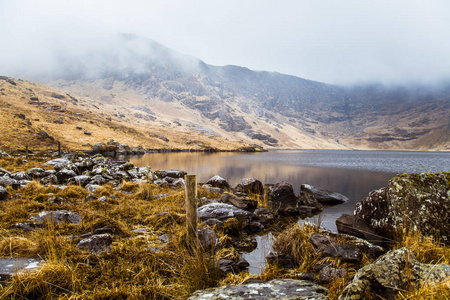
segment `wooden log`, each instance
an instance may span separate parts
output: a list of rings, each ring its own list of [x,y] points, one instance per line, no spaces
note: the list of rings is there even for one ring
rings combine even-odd
[[[186,205],[186,227],[187,233],[186,240],[188,245],[193,246],[197,243],[198,239],[197,230],[197,180],[196,175],[185,175],[185,191],[186,199],[185,197]]]

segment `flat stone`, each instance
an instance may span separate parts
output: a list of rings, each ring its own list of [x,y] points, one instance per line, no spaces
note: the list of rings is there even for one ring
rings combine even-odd
[[[323,287],[307,281],[288,279],[276,279],[271,281],[259,283],[249,283],[240,285],[232,286],[229,285],[197,291],[188,298],[191,300],[210,300],[231,299],[236,300],[253,299],[258,300],[269,299],[298,300],[309,299],[324,300],[329,298],[326,295],[328,291]]]
[[[32,258],[0,258],[0,282],[8,280],[12,276],[18,273],[35,269],[44,261],[38,259]]]

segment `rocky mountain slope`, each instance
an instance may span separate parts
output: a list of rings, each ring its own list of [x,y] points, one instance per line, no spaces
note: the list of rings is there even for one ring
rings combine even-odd
[[[185,130],[233,140],[259,144],[267,148],[388,149],[433,150],[450,150],[450,83],[437,88],[425,86],[403,87],[362,86],[346,88],[303,79],[298,77],[268,72],[257,72],[242,67],[228,66],[221,67],[209,65],[198,59],[180,54],[153,41],[129,35],[121,35],[115,40],[82,56],[71,57],[69,53],[61,59],[60,67],[51,74],[44,74],[46,79],[41,81],[53,87],[78,96],[88,98],[99,103],[115,106],[114,120],[147,126],[164,126],[170,124]]]
[[[143,112],[138,109],[120,109],[119,113],[116,106],[82,97],[75,97],[69,94],[41,85],[0,75],[0,148],[7,149],[20,149],[24,150],[27,145],[30,151],[35,151],[51,149],[57,151],[59,141],[63,150],[91,150],[91,145],[113,141],[122,145],[126,151],[134,147],[140,149],[180,149],[203,150],[213,149],[228,150],[235,150],[244,148],[249,146],[240,142],[230,141],[220,137],[196,133],[159,118],[159,124],[153,123],[149,126],[138,120],[147,120],[151,122],[155,117],[151,114]],[[134,119],[129,119],[122,115],[124,111]]]

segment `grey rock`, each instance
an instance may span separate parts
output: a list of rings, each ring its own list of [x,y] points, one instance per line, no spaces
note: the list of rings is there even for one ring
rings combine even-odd
[[[74,177],[70,178],[69,178],[67,183],[70,185],[70,184],[75,185],[80,185],[84,187],[85,186],[89,183],[90,183],[91,179],[89,176],[85,175],[81,175],[77,176]]]
[[[268,263],[273,265],[277,265],[280,267],[287,269],[294,269],[295,265],[294,260],[290,255],[279,253],[270,252],[266,257],[266,259]]]
[[[88,238],[82,240],[75,246],[79,249],[88,251],[94,254],[100,254],[105,251],[110,251],[111,249],[112,239],[110,235],[108,234],[97,234],[99,235],[94,235]]]
[[[301,280],[309,281],[315,283],[319,283],[319,281],[314,274],[310,273],[299,273],[298,275],[297,273],[296,279]]]
[[[289,183],[284,181],[280,183],[276,183],[272,188],[271,186],[268,192],[269,209],[273,212],[277,214],[298,214],[298,200],[294,193],[292,185]]]
[[[209,251],[211,251],[215,249],[219,246],[219,239],[214,230],[213,230],[209,228],[198,228],[197,232],[199,241],[204,250]]]
[[[223,226],[223,222],[220,221],[216,219],[208,219],[203,222],[203,223],[208,226],[213,226],[219,228],[221,228]]]
[[[95,192],[97,189],[101,187],[102,186],[95,184],[91,184],[91,183],[85,186],[86,190],[87,190],[91,193]]]
[[[344,269],[341,269],[328,266],[326,266],[320,270],[319,275],[319,282],[322,284],[327,284],[329,283],[333,280],[337,278],[345,276],[348,272]]]
[[[32,168],[27,171],[27,173],[30,177],[34,179],[37,178],[42,178],[48,176],[44,168]]]
[[[249,194],[256,194],[263,195],[264,191],[264,188],[262,182],[255,178],[244,178],[240,181],[242,181],[241,186],[242,192]]]
[[[362,299],[363,295],[368,291],[376,294],[382,298],[387,299],[394,299],[399,290],[407,290],[412,284],[415,288],[419,288],[424,285],[434,285],[438,283],[449,279],[450,275],[450,266],[442,264],[438,265],[426,264],[419,263],[412,251],[406,248],[399,249],[390,251],[378,259],[375,263],[367,265],[357,271],[353,278],[344,289],[339,298],[340,300],[349,299]]]
[[[149,232],[148,231],[146,228],[145,228],[139,228],[131,231],[136,235],[144,235]]]
[[[253,213],[253,221],[258,222],[264,225],[270,224],[274,219],[274,215],[269,209],[263,208],[257,208]]]
[[[0,201],[2,200],[6,200],[9,196],[9,192],[5,187],[1,186],[0,187]]]
[[[222,222],[228,219],[233,218],[241,219],[243,223],[244,227],[250,223],[252,216],[250,212],[240,209],[232,205],[221,203],[210,203],[212,204],[207,204],[198,208],[197,212],[200,220],[205,221],[208,219],[217,219]]]
[[[322,204],[331,205],[339,204],[344,203],[349,201],[349,199],[345,196],[339,193],[335,192],[331,192],[321,188],[306,184],[302,184],[301,186],[300,193],[300,198],[301,198],[303,194],[308,194],[313,195],[318,202]]]
[[[297,300],[309,299],[322,300],[329,299],[326,295],[328,291],[323,287],[307,281],[288,279],[276,279],[271,281],[260,283],[250,283],[233,286],[224,286],[197,291],[188,298],[191,300],[221,300],[228,299],[241,300],[248,299],[259,300],[268,299]]]
[[[31,178],[27,173],[23,171],[21,171],[11,174],[11,178],[12,178],[19,181],[26,180],[31,180]]]
[[[184,178],[185,174],[186,175],[188,174],[184,171],[180,170],[157,170],[159,171],[155,171],[154,173],[157,177],[161,179],[166,177],[177,178]]]
[[[7,174],[1,177],[0,178],[0,186],[1,186],[5,187],[10,186],[14,189],[18,189],[20,186],[20,182],[12,178],[10,178]]]
[[[257,207],[258,203],[257,200],[251,199],[247,197],[239,197],[235,195],[226,192],[222,194],[221,199],[222,203],[230,204],[237,207],[238,208],[249,211],[254,211]]]
[[[321,252],[322,251],[326,249],[333,241],[330,237],[319,234],[315,234],[315,233],[310,235],[310,242],[312,245],[315,251]]]
[[[16,229],[21,230],[27,232],[33,231],[36,229],[47,228],[46,224],[40,223],[16,223],[11,225],[10,225],[9,229]]]
[[[58,171],[56,175],[58,179],[59,182],[64,182],[73,177],[77,176],[76,172],[72,170],[68,169],[63,169],[59,171]]]
[[[214,187],[222,189],[228,190],[230,187],[227,181],[223,178],[218,175],[215,175],[206,182],[206,184],[208,184]]]
[[[95,235],[100,234],[112,234],[114,233],[112,228],[107,227],[105,228],[98,228],[94,230],[94,233]]]
[[[343,244],[333,243],[330,245],[323,251],[325,255],[337,258],[341,258],[344,261],[352,263],[357,263],[361,262],[362,258],[362,254],[360,250],[356,247],[351,245]]]
[[[70,212],[66,210],[60,210],[58,211],[44,211],[35,216],[30,218],[30,220],[38,222],[47,222],[45,221],[52,222],[58,224],[62,222],[66,222],[76,224],[80,224],[82,219],[80,215],[76,213]]]
[[[67,158],[58,158],[56,159],[55,159],[48,161],[45,163],[43,164],[46,165],[53,165],[60,164],[67,165],[71,163]]]
[[[39,267],[43,263],[42,260],[33,258],[20,258],[17,257],[13,258],[0,258],[0,282],[8,281],[10,277],[16,274],[21,273],[24,271],[30,271],[35,269]]]
[[[381,244],[386,239],[376,234],[372,229],[371,230],[363,219],[352,215],[344,214],[335,221],[339,233],[343,233],[358,237],[366,240],[372,243]]]

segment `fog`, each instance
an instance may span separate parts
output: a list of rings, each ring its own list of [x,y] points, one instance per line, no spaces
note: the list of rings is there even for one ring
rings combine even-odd
[[[134,60],[133,67],[139,69],[140,58],[150,54],[147,47],[133,46],[133,54],[120,51],[122,43],[117,34],[122,33],[132,34],[156,41],[176,51],[171,54],[181,64],[196,66],[196,57],[212,65],[239,65],[255,70],[273,71],[334,84],[349,84],[375,82],[387,84],[399,84],[415,82],[423,84],[435,83],[450,78],[450,41],[447,36],[450,31],[450,1],[311,1],[287,0],[271,1],[267,0],[225,1],[183,0],[159,1],[103,1],[0,0],[0,75],[28,78],[51,74],[56,76],[68,69],[77,69],[85,73],[94,73],[104,69],[108,65],[118,66]],[[177,52],[189,55],[180,57]]]

